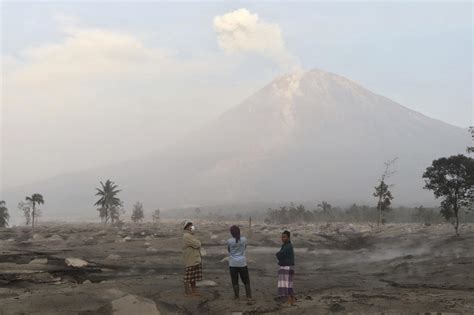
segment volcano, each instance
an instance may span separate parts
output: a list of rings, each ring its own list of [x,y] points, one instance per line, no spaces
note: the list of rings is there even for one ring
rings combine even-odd
[[[389,180],[392,185],[396,204],[409,205],[434,202],[431,193],[423,190],[422,172],[436,158],[464,152],[471,139],[467,130],[425,116],[371,91],[346,78],[320,70],[313,70],[279,77],[245,100],[202,128],[162,151],[142,159],[59,176],[4,192],[4,199],[14,204],[33,192],[43,193],[49,213],[94,214],[94,187],[109,178],[117,183],[122,190],[121,197],[128,205],[139,199],[147,208],[263,202],[314,202],[325,200],[338,204],[359,203],[374,203],[372,193],[387,160],[398,158],[394,168],[396,172]]]

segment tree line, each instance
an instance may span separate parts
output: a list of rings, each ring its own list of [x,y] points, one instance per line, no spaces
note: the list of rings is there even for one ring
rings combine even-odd
[[[424,189],[431,190],[436,199],[441,199],[440,206],[440,215],[453,224],[455,231],[455,235],[459,235],[460,214],[463,210],[465,214],[474,209],[474,159],[464,155],[460,154],[447,157],[443,157],[435,160],[426,169],[422,176],[425,182]],[[296,222],[306,222],[323,220],[342,213],[340,209],[335,209],[326,201],[322,201],[314,210],[308,210],[302,205],[295,206],[292,202],[289,206],[283,206],[278,209],[268,209],[265,221],[269,223],[275,223],[282,224]],[[100,187],[96,188],[96,196],[100,198],[95,203],[101,221],[105,224],[120,224],[125,211],[123,207],[123,203],[118,196],[120,192],[118,185],[108,179],[105,183],[100,182]],[[391,205],[394,197],[391,191],[393,185],[388,182],[390,178],[395,172],[394,167],[397,157],[384,163],[384,170],[374,189],[373,196],[377,199],[375,207],[377,215],[376,220],[378,226],[386,222],[385,216],[387,212],[391,211]],[[25,201],[18,203],[18,209],[23,212],[26,224],[34,227],[37,223],[37,219],[41,213],[37,206],[45,203],[42,194],[35,193],[30,196],[26,196]],[[364,217],[373,212],[373,208],[363,205],[361,213],[361,206],[354,205],[344,211],[344,215]],[[135,224],[144,221],[144,209],[142,203],[136,202],[133,207],[131,219]],[[0,227],[6,227],[10,218],[5,201],[0,200]],[[429,217],[435,217],[432,210],[425,209],[420,205],[412,215],[425,220]],[[153,221],[158,223],[160,216],[160,209],[155,209],[152,215]],[[474,147],[470,146],[466,149],[468,154],[474,152]],[[469,130],[474,141],[474,127],[470,126]],[[196,207],[195,211],[199,216],[202,210]]]

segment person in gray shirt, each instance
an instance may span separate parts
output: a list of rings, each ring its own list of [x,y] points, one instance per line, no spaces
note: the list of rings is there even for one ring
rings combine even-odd
[[[234,225],[230,228],[230,232],[232,236],[227,242],[229,255],[229,265],[231,278],[234,294],[234,299],[237,300],[239,299],[239,281],[238,283],[239,274],[241,279],[245,286],[246,296],[249,301],[252,297],[251,295],[249,275],[246,258],[245,252],[246,246],[246,238],[240,235],[240,230],[238,226]]]

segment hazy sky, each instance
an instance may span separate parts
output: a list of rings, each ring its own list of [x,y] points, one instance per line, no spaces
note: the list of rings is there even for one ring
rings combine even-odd
[[[67,172],[134,158],[158,150],[234,106],[277,76],[298,69],[318,68],[346,76],[371,90],[427,115],[464,128],[473,123],[472,48],[472,3],[397,3],[240,2],[162,3],[158,2],[126,3],[77,1],[79,2],[25,3],[2,2],[1,24],[2,84],[2,153],[2,186],[8,187]]]

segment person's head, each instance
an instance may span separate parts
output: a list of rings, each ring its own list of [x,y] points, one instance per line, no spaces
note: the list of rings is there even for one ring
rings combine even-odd
[[[188,231],[192,232],[196,229],[195,228],[192,222],[187,220],[183,223],[184,229],[184,230],[188,230]]]
[[[285,243],[289,242],[290,240],[290,232],[286,230],[282,233],[281,238],[282,242]]]
[[[230,228],[230,232],[232,236],[236,241],[237,242],[239,242],[240,238],[240,228],[238,226],[234,225]]]

